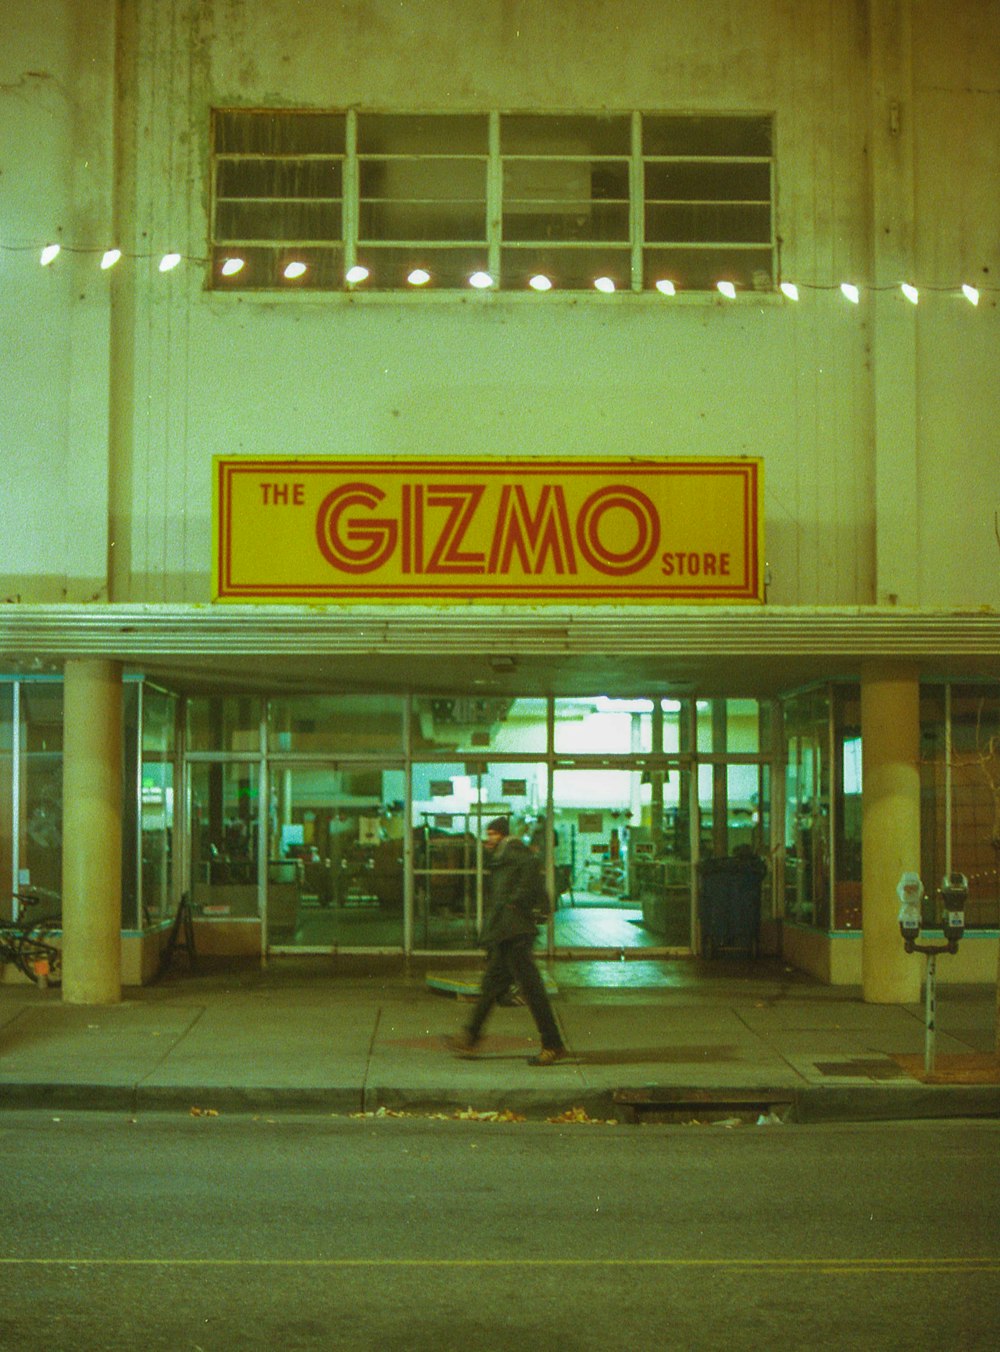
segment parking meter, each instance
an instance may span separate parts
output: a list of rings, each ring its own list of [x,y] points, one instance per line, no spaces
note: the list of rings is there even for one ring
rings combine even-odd
[[[907,872],[903,873],[897,886],[897,895],[900,901],[899,918],[899,926],[908,952],[914,951],[913,946],[919,936],[921,925],[921,905],[924,893],[922,881],[916,873]]]
[[[942,926],[944,936],[952,952],[964,933],[964,909],[968,894],[968,881],[965,875],[958,873],[950,873],[943,878],[940,890],[943,905]]]
[[[903,873],[896,890],[900,901],[899,922],[906,953],[922,953],[927,959],[925,990],[925,1072],[933,1073],[936,1047],[936,956],[942,953],[957,954],[959,941],[964,933],[964,907],[968,892],[968,881],[960,872],[945,875],[940,890],[944,912],[942,922],[945,944],[918,943],[921,921],[921,906],[924,890],[919,876],[914,873]]]

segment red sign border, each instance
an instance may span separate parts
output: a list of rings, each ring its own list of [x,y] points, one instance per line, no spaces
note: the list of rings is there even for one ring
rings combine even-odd
[[[532,458],[497,461],[407,458],[267,457],[215,456],[215,570],[214,601],[263,601],[346,604],[373,601],[417,604],[515,602],[524,604],[585,601],[624,605],[693,601],[707,604],[762,601],[759,504],[763,462],[758,458],[723,459],[673,458],[641,460],[600,460]],[[232,574],[233,502],[231,483],[240,473],[274,473],[302,475],[329,473],[333,466],[338,474],[418,473],[425,474],[474,474],[495,477],[517,475],[592,475],[603,470],[640,477],[676,473],[711,476],[741,476],[743,483],[744,576],[731,587],[698,587],[631,583],[617,589],[604,585],[494,586],[488,591],[471,588],[467,582],[435,585],[362,583],[354,578],[342,584],[235,584]]]

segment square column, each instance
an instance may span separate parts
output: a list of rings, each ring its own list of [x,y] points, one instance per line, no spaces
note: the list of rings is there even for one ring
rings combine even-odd
[[[863,762],[862,809],[862,912],[863,934],[862,965],[863,999],[876,1003],[910,1003],[920,1000],[922,959],[906,954],[898,925],[897,885],[902,872],[920,872],[919,686],[919,672],[903,663],[864,663],[862,668],[861,699]]]
[[[121,1000],[122,794],[122,666],[111,661],[71,660],[65,665],[63,780],[63,1001],[81,1004],[111,1004]]]

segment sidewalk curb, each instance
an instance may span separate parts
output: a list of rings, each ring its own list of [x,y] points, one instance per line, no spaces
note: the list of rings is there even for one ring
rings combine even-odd
[[[21,1083],[0,1085],[0,1113],[7,1110],[116,1112],[131,1115],[142,1113],[208,1111],[230,1114],[277,1112],[341,1116],[385,1110],[419,1114],[450,1113],[470,1108],[480,1111],[515,1111],[533,1119],[559,1116],[571,1108],[580,1108],[593,1120],[638,1124],[722,1111],[779,1109],[788,1124],[812,1124],[1000,1117],[1000,1085],[929,1086],[918,1084],[891,1087],[879,1085],[781,1087],[772,1089],[692,1088],[575,1090],[553,1086],[533,1088],[467,1088],[459,1093],[454,1086],[412,1089],[385,1086],[275,1087],[234,1087]]]

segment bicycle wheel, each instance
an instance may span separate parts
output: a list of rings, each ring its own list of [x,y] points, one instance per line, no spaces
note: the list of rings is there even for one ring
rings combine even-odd
[[[48,986],[56,986],[61,984],[61,951],[55,947],[29,935],[24,935],[18,944],[15,953],[15,962],[20,971],[37,984]]]

